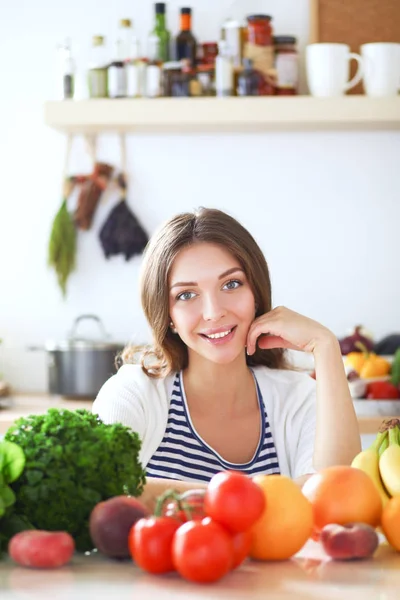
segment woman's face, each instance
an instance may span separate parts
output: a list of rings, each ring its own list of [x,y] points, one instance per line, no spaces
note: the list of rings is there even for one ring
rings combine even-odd
[[[180,338],[187,345],[190,359],[191,354],[196,353],[206,359],[219,364],[228,364],[243,355],[249,328],[255,317],[255,299],[245,274],[236,258],[221,246],[209,243],[197,243],[181,251],[174,261],[169,278],[169,314]]]

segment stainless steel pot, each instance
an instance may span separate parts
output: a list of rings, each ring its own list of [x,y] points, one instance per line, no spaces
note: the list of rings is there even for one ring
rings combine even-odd
[[[76,317],[71,331],[66,340],[58,343],[49,342],[44,345],[47,353],[49,393],[75,398],[95,398],[98,392],[107,379],[116,372],[115,360],[118,353],[122,351],[124,345],[111,342],[100,318],[95,315],[88,314]],[[86,319],[96,322],[101,334],[101,339],[90,339],[79,336],[77,332],[79,324]]]

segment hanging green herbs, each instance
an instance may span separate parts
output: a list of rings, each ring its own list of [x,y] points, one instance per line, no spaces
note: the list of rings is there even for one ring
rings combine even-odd
[[[67,198],[64,198],[60,208],[54,219],[51,232],[48,249],[48,264],[55,270],[60,288],[64,297],[66,296],[66,287],[67,281],[76,264],[76,228],[67,207]]]

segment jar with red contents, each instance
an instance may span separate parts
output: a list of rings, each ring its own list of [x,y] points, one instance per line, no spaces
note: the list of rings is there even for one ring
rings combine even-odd
[[[274,48],[273,29],[271,25],[272,17],[268,15],[259,14],[255,15],[251,15],[247,17],[247,24],[246,41],[244,49],[244,57],[251,60],[254,68],[261,73],[259,95],[274,95],[275,91],[276,77],[274,65]]]
[[[277,79],[276,95],[296,95],[298,91],[299,68],[298,61],[298,54],[296,46],[297,40],[294,36],[277,36],[274,38],[275,50],[275,64]]]
[[[218,54],[218,44],[214,42],[206,42],[202,44],[202,54],[203,54],[201,63],[205,64],[212,65],[215,65],[215,59]]]

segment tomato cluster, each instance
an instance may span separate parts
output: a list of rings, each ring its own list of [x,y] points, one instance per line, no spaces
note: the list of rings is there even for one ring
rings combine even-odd
[[[155,574],[176,571],[187,580],[199,583],[209,583],[217,581],[233,569],[239,566],[249,554],[251,543],[251,528],[261,516],[266,507],[265,495],[259,486],[243,473],[231,471],[217,473],[212,479],[205,490],[194,490],[181,495],[171,492],[160,499],[155,516],[141,519],[132,527],[129,536],[129,547],[131,556],[137,565],[146,571]]]

